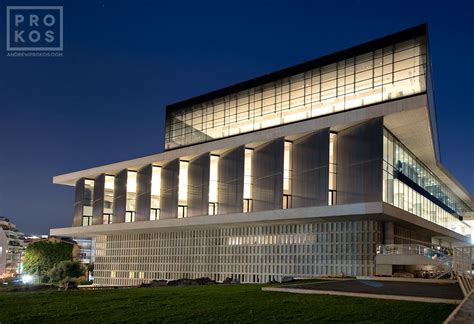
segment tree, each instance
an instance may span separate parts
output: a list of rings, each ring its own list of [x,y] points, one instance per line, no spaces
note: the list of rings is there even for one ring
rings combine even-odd
[[[61,282],[66,279],[70,281],[73,278],[78,278],[82,276],[85,272],[85,268],[77,261],[72,261],[68,260],[66,261],[62,261],[56,264],[53,268],[49,270],[47,274],[49,278],[50,282]]]
[[[40,241],[28,245],[22,260],[23,264],[23,269],[26,273],[38,275],[40,277],[42,277],[57,264],[62,261],[71,261],[73,257],[72,253],[73,249],[73,245],[63,242],[58,242]]]

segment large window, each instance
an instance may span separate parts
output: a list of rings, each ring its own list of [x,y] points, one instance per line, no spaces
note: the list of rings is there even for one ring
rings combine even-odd
[[[165,136],[165,145],[166,149],[193,144],[257,130],[301,120],[343,111],[371,104],[424,92],[426,88],[426,50],[425,37],[423,36],[381,48],[331,64],[289,77],[210,101],[173,111],[167,116]]]
[[[252,163],[253,149],[249,148],[245,148],[244,167],[244,178],[243,199],[244,197],[243,204],[243,212],[251,212],[253,207],[252,202],[253,181],[252,168]]]
[[[399,141],[389,132],[385,129],[384,134],[383,197],[383,201],[430,221],[464,235],[470,234],[470,227],[465,223],[459,220],[459,216],[463,216],[464,212],[468,210],[467,206],[445,185],[420,161]]]
[[[103,222],[104,224],[108,224],[112,223],[113,208],[114,194],[114,180],[115,180],[114,176],[106,175],[105,174],[104,191],[104,207]]]
[[[330,133],[329,154],[329,182],[328,205],[337,205],[336,177],[337,176],[336,169],[336,143],[337,135],[334,133]]]
[[[135,222],[136,207],[137,185],[137,172],[135,171],[128,171],[127,176],[127,190],[126,213],[126,222]]]
[[[211,155],[210,158],[210,165],[209,188],[209,215],[216,215],[218,206],[217,207],[218,199],[218,170],[219,156],[215,155]]]
[[[291,208],[292,196],[292,187],[291,189],[292,181],[292,142],[288,141],[284,141],[284,156],[283,179],[283,209]]]
[[[151,220],[158,220],[159,218],[161,205],[160,207],[160,201],[161,179],[161,167],[155,166],[152,167],[151,192],[150,219]]]
[[[180,161],[179,168],[179,177],[178,200],[178,218],[182,218],[187,217],[188,203],[188,175],[189,161]]]
[[[82,221],[82,226],[88,226],[92,225],[93,207],[94,194],[93,196],[94,189],[94,180],[90,179],[85,179],[84,184],[84,191]]]

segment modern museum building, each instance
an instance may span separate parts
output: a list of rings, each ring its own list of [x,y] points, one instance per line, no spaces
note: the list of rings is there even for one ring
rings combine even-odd
[[[441,165],[430,72],[427,26],[421,25],[332,54],[177,103],[166,106],[165,150],[161,153],[56,176],[53,183],[76,187],[72,227],[51,229],[51,235],[90,238],[95,242],[94,285],[135,285],[152,280],[207,277],[220,281],[230,277],[243,282],[266,282],[284,277],[345,276],[370,276],[376,273],[375,258],[379,244],[451,245],[470,242],[471,229],[462,217],[474,209],[473,196]]]

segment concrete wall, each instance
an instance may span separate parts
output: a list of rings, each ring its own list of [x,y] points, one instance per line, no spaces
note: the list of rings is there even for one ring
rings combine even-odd
[[[126,168],[115,175],[114,184],[114,199],[113,210],[112,223],[121,223],[125,222],[126,207],[127,195],[127,184],[128,172]]]
[[[73,222],[72,226],[76,227],[77,226],[82,226],[83,209],[84,193],[84,188],[85,178],[81,178],[76,182],[75,189],[74,209],[73,216]]]
[[[210,154],[206,153],[190,161],[188,168],[188,217],[207,215],[209,208],[209,183],[210,161]]]
[[[105,174],[101,174],[95,178],[94,183],[94,191],[93,195],[94,199],[93,204],[93,214],[92,225],[98,225],[103,224],[104,199]]]
[[[294,141],[292,148],[292,171],[292,208],[315,206],[322,206],[328,204],[329,168],[329,128],[313,133]]]
[[[136,221],[146,221],[150,219],[151,197],[152,166],[151,164],[144,167],[137,172],[137,181],[136,216]]]
[[[379,117],[359,124],[340,131],[337,136],[337,204],[382,201],[382,170],[383,148],[383,118]]]
[[[161,185],[160,200],[161,206],[160,215],[160,219],[177,218],[178,199],[179,181],[179,159],[176,159],[164,165],[161,170]]]
[[[219,157],[218,172],[218,177],[219,181],[218,186],[218,214],[222,214],[239,213],[243,211],[243,196],[244,174],[244,154],[245,150],[244,146],[240,146],[223,154]]]
[[[252,167],[253,187],[252,191],[253,205],[253,211],[273,210],[282,208],[283,192],[283,175],[284,153],[284,138],[280,138],[264,144],[254,149],[252,160]]]

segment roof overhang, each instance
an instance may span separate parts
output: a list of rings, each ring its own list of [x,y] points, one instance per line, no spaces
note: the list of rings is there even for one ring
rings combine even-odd
[[[73,227],[51,229],[50,234],[56,236],[82,237],[89,238],[105,235],[114,235],[138,233],[145,233],[178,230],[187,230],[202,227],[206,228],[213,227],[240,226],[274,224],[312,223],[338,221],[359,221],[363,220],[392,221],[406,228],[425,233],[432,236],[440,237],[449,242],[459,242],[470,243],[470,238],[421,218],[398,208],[382,202],[373,202],[342,205],[324,206],[286,209],[247,213],[228,214],[217,217],[201,216],[185,218],[166,219],[153,221],[141,221],[130,223],[122,223]]]

